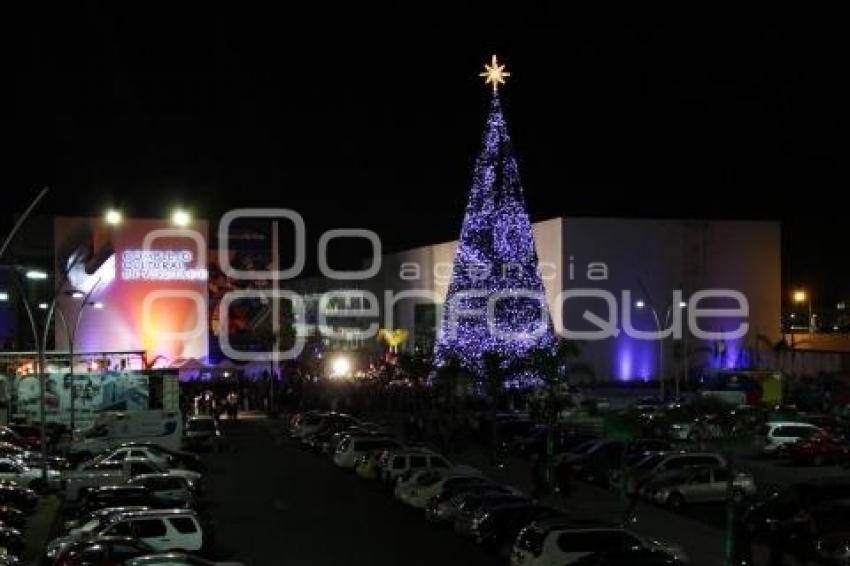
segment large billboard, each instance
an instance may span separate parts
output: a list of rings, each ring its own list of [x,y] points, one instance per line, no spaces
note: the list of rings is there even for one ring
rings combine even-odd
[[[195,220],[189,227],[178,228],[165,221],[146,219],[127,219],[116,225],[111,225],[98,218],[57,217],[54,222],[56,270],[57,281],[64,281],[57,299],[55,331],[57,349],[65,350],[71,338],[76,352],[145,351],[149,365],[169,365],[179,359],[206,357],[208,336],[207,261],[207,222]]]

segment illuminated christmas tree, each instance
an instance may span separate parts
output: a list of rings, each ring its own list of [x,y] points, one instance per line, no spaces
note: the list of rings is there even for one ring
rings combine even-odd
[[[480,377],[485,373],[484,357],[488,352],[497,354],[510,382],[533,377],[533,373],[520,369],[534,350],[553,350],[557,344],[546,304],[531,223],[526,208],[517,166],[498,95],[497,88],[508,74],[494,57],[482,75],[494,86],[482,151],[475,164],[474,175],[453,267],[452,277],[443,309],[441,331],[435,350],[435,365],[442,366],[451,358]],[[493,315],[488,318],[488,303]]]

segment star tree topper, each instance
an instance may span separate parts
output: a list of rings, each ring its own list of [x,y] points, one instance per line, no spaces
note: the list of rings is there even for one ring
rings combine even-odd
[[[485,78],[485,84],[492,84],[494,93],[497,93],[499,85],[505,84],[505,78],[510,76],[510,72],[505,71],[505,64],[499,64],[496,54],[493,54],[489,65],[485,63],[484,67],[485,71],[479,74],[479,76]]]

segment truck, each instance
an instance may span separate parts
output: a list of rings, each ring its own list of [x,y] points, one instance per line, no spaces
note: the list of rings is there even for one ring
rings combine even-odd
[[[68,448],[69,455],[76,461],[88,459],[99,453],[127,442],[152,442],[170,450],[180,450],[183,432],[183,420],[180,412],[167,410],[140,410],[138,411],[111,411],[98,414],[91,426],[75,435]]]
[[[125,484],[133,477],[145,474],[164,474],[184,478],[193,490],[198,488],[201,477],[200,473],[188,470],[175,468],[171,469],[157,462],[142,458],[127,458],[120,461],[113,460],[95,459],[80,465],[77,469],[63,472],[61,479],[61,486],[67,500],[71,501],[80,498],[90,489],[104,486]]]

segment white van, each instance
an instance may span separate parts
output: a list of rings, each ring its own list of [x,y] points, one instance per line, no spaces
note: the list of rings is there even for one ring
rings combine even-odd
[[[778,455],[791,444],[796,442],[801,439],[810,437],[816,433],[821,432],[820,428],[809,423],[799,422],[782,421],[780,422],[769,422],[761,427],[754,437],[754,444],[757,451],[761,454],[767,456]]]
[[[393,438],[377,436],[351,436],[346,438],[339,444],[333,457],[333,461],[337,466],[345,468],[354,468],[360,456],[364,455],[374,450],[387,449],[399,449],[403,447],[403,444]]]
[[[184,426],[180,412],[160,410],[144,410],[142,411],[108,412],[99,414],[90,427],[79,433],[71,444],[69,450],[72,455],[79,457],[92,456],[126,442],[151,442],[171,450],[180,450]]]
[[[129,536],[142,540],[159,552],[173,550],[192,552],[198,552],[205,548],[205,537],[200,520],[194,511],[183,509],[151,509],[120,514],[83,535],[71,535],[55,539],[47,546],[46,555],[49,559],[53,559],[72,543],[87,537],[110,536]]]

